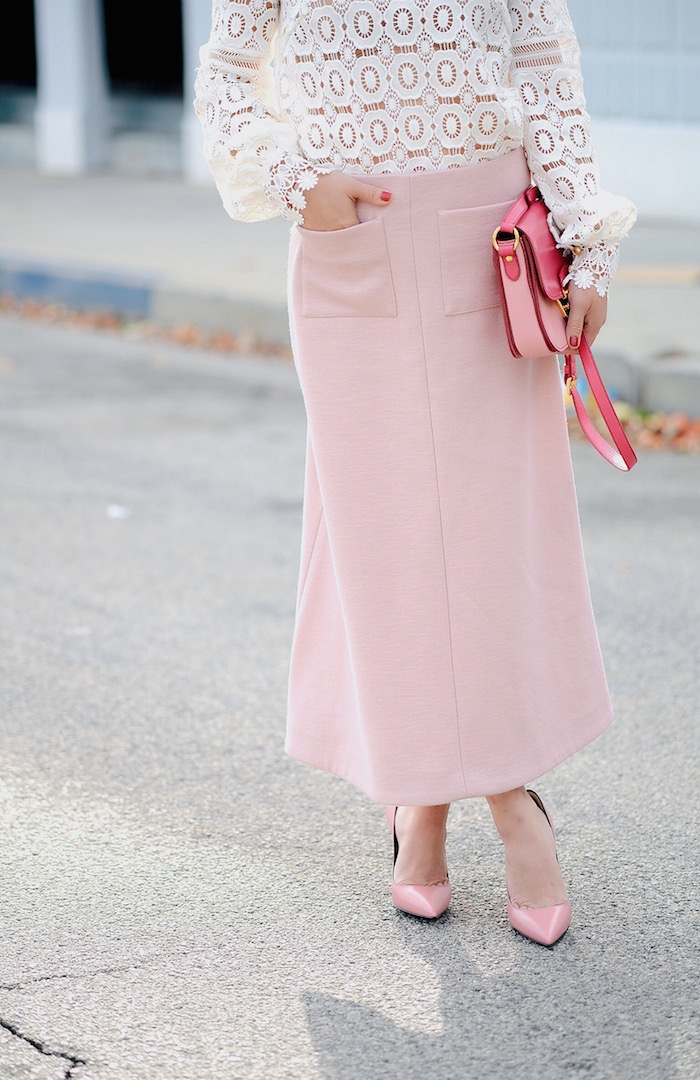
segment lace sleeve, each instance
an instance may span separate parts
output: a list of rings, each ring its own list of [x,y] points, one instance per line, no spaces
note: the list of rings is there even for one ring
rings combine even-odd
[[[294,128],[275,108],[271,60],[279,16],[279,0],[213,0],[210,39],[200,50],[200,63],[196,75],[194,108],[203,128],[203,152],[226,210],[232,218],[243,221],[261,221],[280,215],[301,224],[305,201],[304,192],[314,186],[324,167],[313,166],[300,154]]]
[[[550,227],[559,245],[566,250],[583,249],[572,260],[570,279],[583,288],[594,286],[604,296],[617,265],[618,243],[629,231],[636,219],[636,207],[627,199],[601,190],[583,87],[579,48],[566,0],[508,0],[513,25],[512,44],[513,53],[512,78],[519,91],[524,117],[524,145],[534,182],[539,186],[550,210]]]

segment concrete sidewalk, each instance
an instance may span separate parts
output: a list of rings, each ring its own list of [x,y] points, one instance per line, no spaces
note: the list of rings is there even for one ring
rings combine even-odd
[[[229,220],[213,186],[197,187],[176,179],[99,174],[73,178],[46,177],[26,168],[0,168],[0,292],[60,301],[74,307],[101,308],[167,325],[189,322],[205,330],[251,331],[265,341],[287,343],[286,258],[290,224],[281,218],[253,225]],[[681,410],[700,416],[700,348],[697,343],[696,315],[700,298],[700,229],[641,220],[623,246],[621,267],[611,293],[610,314],[596,350],[611,392],[634,404],[665,411]]]

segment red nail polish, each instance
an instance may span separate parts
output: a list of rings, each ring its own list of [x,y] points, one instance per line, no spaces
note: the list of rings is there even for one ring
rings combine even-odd
[[[382,191],[380,196],[383,201],[388,202],[391,198],[392,197],[390,192],[386,191]]]
[[[569,339],[569,343],[572,348],[577,348],[579,344],[579,340],[578,336],[572,335]]]

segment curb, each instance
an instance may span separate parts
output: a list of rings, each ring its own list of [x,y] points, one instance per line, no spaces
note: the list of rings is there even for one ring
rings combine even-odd
[[[11,259],[0,259],[0,292],[9,293],[20,299],[30,299],[55,302],[91,310],[107,309],[128,317],[148,317],[154,287],[153,282],[110,270],[106,271],[101,268],[53,266],[49,264],[22,263]]]
[[[596,354],[596,361],[611,398],[625,401],[639,409],[651,412],[684,413],[694,418],[700,416],[700,355],[649,356],[639,357],[617,351],[607,351],[603,349]]]
[[[71,308],[93,311],[107,311],[126,319],[146,319],[168,327],[189,323],[207,331],[223,331],[284,346],[291,344],[286,304],[273,304],[198,291],[164,283],[154,278],[135,275],[108,267],[69,264],[33,263],[0,256],[0,294],[10,294],[17,299],[59,303]]]
[[[190,324],[206,331],[222,331],[277,346],[290,347],[289,321],[286,304],[249,300],[172,285],[107,267],[64,264],[23,263],[13,258],[0,256],[0,294],[7,293],[18,299],[60,303],[72,308],[107,311],[125,319],[146,319],[167,327]],[[681,354],[640,357],[619,351],[602,349],[595,356],[611,398],[625,401],[637,408],[655,412],[681,412],[693,417],[700,417],[700,355]]]

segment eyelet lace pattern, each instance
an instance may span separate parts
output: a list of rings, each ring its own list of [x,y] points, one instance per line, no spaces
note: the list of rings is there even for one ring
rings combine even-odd
[[[195,85],[195,109],[202,123],[205,154],[227,212],[237,220],[256,221],[280,215],[302,224],[306,193],[322,173],[334,170],[366,174],[444,169],[489,160],[524,145],[532,175],[550,209],[550,227],[562,249],[584,248],[572,261],[571,281],[604,294],[617,264],[618,244],[636,220],[633,203],[601,190],[583,89],[578,44],[565,0],[213,0],[211,36],[201,50]]]

